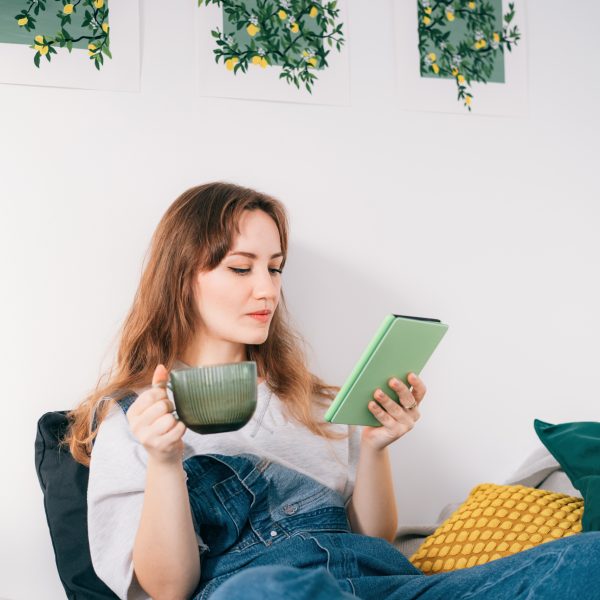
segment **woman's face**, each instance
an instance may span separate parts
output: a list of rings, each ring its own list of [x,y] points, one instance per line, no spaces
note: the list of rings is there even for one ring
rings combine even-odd
[[[270,323],[279,301],[281,285],[280,267],[283,260],[277,226],[271,217],[261,210],[244,210],[239,223],[240,234],[234,239],[232,248],[216,268],[207,272],[200,272],[196,275],[195,290],[198,311],[200,316],[200,334],[204,341],[227,341],[237,344],[261,344],[267,339]],[[271,311],[266,320],[257,319],[248,315],[266,309]],[[251,256],[240,255],[240,252],[255,255]]]

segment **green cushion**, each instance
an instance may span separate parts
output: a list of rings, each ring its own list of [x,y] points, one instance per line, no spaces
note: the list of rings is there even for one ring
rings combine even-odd
[[[558,424],[554,425],[535,419],[534,426],[538,437],[564,470],[574,487],[580,491],[584,500],[584,512],[582,522],[582,531],[600,531],[600,422],[575,422]]]

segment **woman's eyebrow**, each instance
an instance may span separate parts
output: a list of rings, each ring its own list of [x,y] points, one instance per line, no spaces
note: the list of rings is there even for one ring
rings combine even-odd
[[[242,251],[236,251],[238,252],[233,252],[228,254],[228,256],[238,255],[247,256],[245,257],[256,259],[257,255],[256,254]],[[282,251],[281,253],[274,254],[269,258],[275,258],[283,255]]]

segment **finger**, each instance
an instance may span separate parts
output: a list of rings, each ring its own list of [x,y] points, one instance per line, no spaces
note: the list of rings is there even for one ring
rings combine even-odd
[[[388,383],[391,389],[393,389],[398,395],[399,401],[402,407],[406,409],[414,405],[415,405],[416,401],[411,392],[404,382],[397,378],[391,378]]]
[[[371,412],[380,423],[387,428],[392,429],[397,422],[393,417],[389,414],[376,402],[370,400],[368,407]]]
[[[384,399],[380,399],[376,397],[376,400],[386,413],[387,412],[393,418],[396,425],[400,424],[412,428],[415,422],[420,418],[420,414],[418,410],[418,405],[415,403],[413,408],[411,409],[400,407],[396,401],[393,400],[386,395]]]
[[[162,416],[155,420],[150,427],[148,433],[149,436],[161,436],[167,433],[177,425],[178,421],[169,413]]]
[[[131,406],[127,413],[129,418],[138,416],[144,413],[152,405],[159,401],[163,401],[168,402],[170,407],[172,404],[169,400],[164,390],[158,388],[147,390],[138,396],[138,397]]]
[[[138,416],[137,423],[138,426],[151,426],[155,421],[163,416],[172,412],[169,399],[162,399],[157,401],[150,406],[142,413]]]
[[[420,419],[421,415],[417,403],[413,408],[409,409],[405,409],[405,412],[410,419],[414,422],[415,422]]]
[[[396,419],[400,419],[404,413],[403,409],[399,405],[396,401],[392,400],[389,396],[385,394],[382,390],[378,389],[374,394],[375,399],[385,410],[389,414]]]
[[[166,384],[169,378],[169,373],[163,364],[159,364],[155,369],[152,379],[152,386],[157,387],[162,383],[166,388]]]
[[[186,427],[183,422],[179,421],[175,421],[176,424],[167,432],[161,436],[161,445],[168,446],[177,442],[182,438],[186,431]]]
[[[152,388],[141,394],[132,405],[127,413],[131,416],[136,416],[142,413],[152,404],[158,400],[167,399],[166,392],[166,384],[168,380],[169,373],[162,363],[155,368],[152,379]]]
[[[423,381],[416,374],[412,373],[409,376],[408,381],[413,387],[412,393],[416,401],[419,403],[422,401],[426,393],[427,389]]]

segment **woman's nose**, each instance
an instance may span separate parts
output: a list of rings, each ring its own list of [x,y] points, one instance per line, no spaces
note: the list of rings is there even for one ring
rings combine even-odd
[[[256,276],[254,283],[254,290],[255,296],[259,298],[264,297],[275,297],[279,288],[279,284],[278,275],[275,276],[267,271]]]

